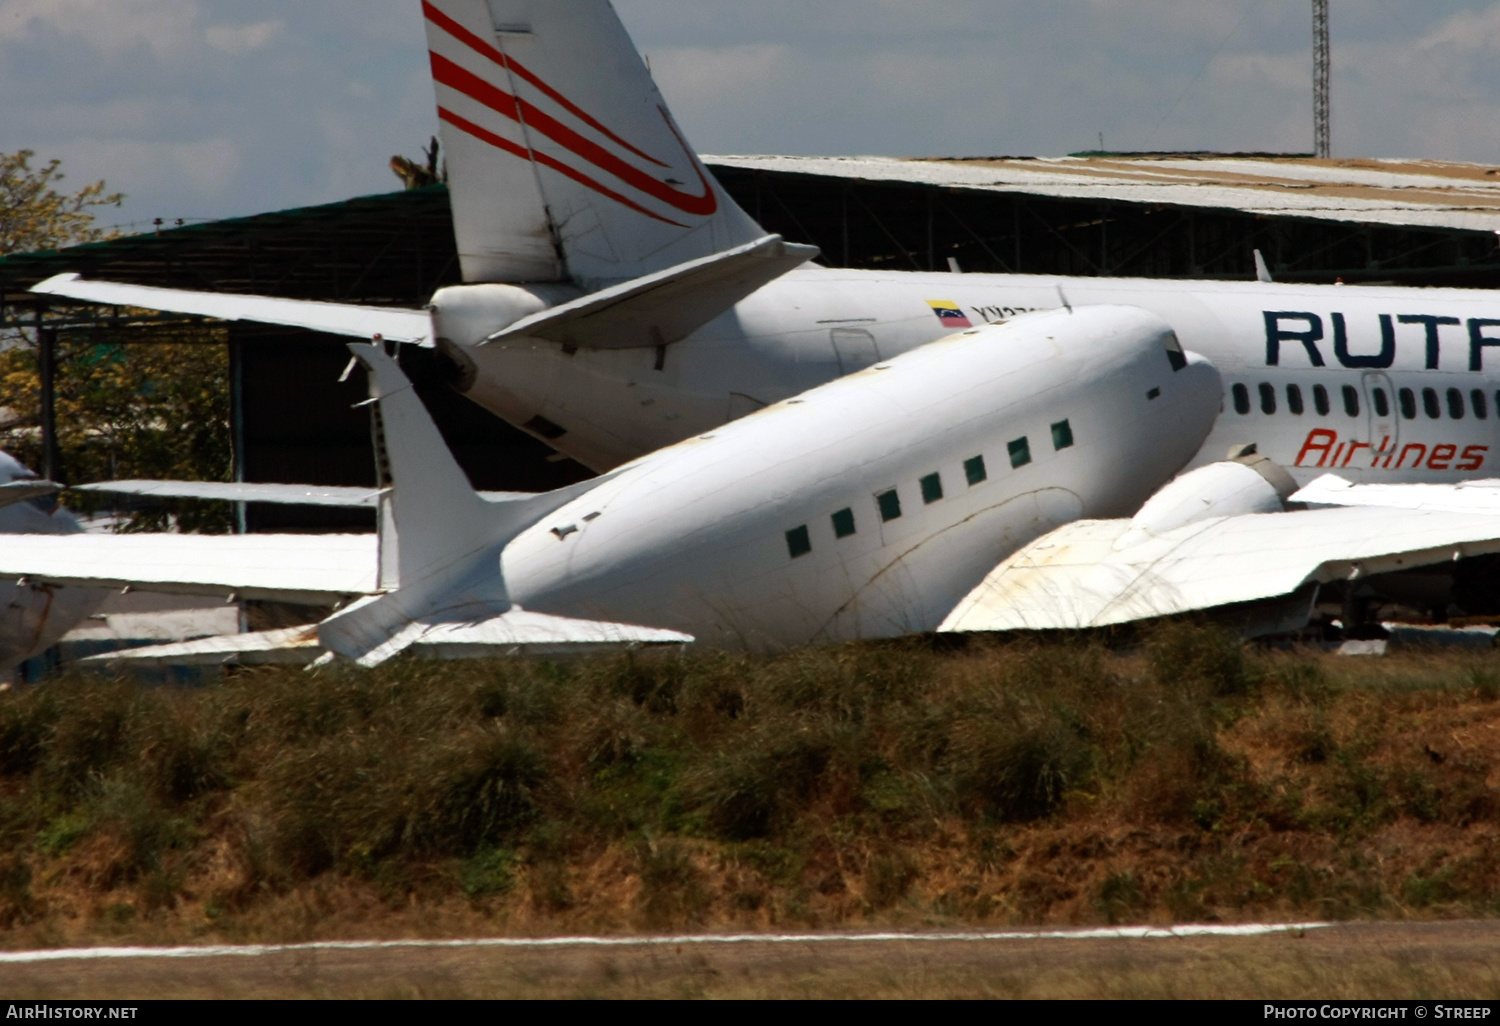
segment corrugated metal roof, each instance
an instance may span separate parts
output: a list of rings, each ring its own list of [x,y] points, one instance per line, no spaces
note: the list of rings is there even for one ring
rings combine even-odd
[[[1017,192],[1059,198],[1236,210],[1256,214],[1360,223],[1500,232],[1500,168],[1438,161],[1381,159],[1323,160],[1295,157],[1166,154],[1045,158],[900,158],[874,157],[718,156],[704,158],[707,163],[744,169],[988,191]]]

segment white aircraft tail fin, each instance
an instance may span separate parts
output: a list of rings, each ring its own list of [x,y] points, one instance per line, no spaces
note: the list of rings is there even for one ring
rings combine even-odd
[[[546,515],[599,484],[597,480],[532,497],[492,503],[479,496],[452,455],[412,385],[395,360],[378,345],[350,345],[350,349],[368,372],[371,401],[375,409],[374,443],[383,486],[378,505],[379,543],[378,591],[322,622],[317,633],[323,647],[371,666],[409,648],[419,636],[411,625],[454,621],[477,622],[507,614],[512,608],[498,565],[499,553],[510,539]]]
[[[592,291],[753,242],[767,234],[726,195],[689,147],[608,0],[423,0],[459,252],[466,282],[518,282],[572,279]]]

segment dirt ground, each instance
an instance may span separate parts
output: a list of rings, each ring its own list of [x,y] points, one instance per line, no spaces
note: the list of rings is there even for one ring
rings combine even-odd
[[[298,998],[981,998],[1500,999],[1500,922],[1362,923],[1252,938],[1216,937],[1155,939],[763,942],[544,948],[394,948],[352,951],[299,949],[251,956],[77,960],[0,965],[0,993],[14,999]]]

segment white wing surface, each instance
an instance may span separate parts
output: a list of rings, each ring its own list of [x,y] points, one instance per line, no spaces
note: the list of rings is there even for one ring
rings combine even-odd
[[[1291,501],[1317,506],[1375,506],[1416,510],[1500,515],[1500,479],[1485,479],[1449,484],[1354,484],[1336,475],[1328,474],[1318,478],[1292,496]]]
[[[387,340],[433,347],[432,317],[426,310],[374,307],[249,295],[181,290],[85,280],[72,273],[55,276],[33,287],[32,292],[65,297],[89,302],[197,315],[227,321],[245,321],[276,324],[365,339],[380,335]]]
[[[161,498],[179,498],[353,508],[377,508],[383,490],[368,487],[324,486],[295,484],[136,480],[121,480],[74,486],[71,490]],[[534,493],[504,492],[479,492],[480,497],[491,503],[514,502],[534,498]],[[5,504],[7,486],[0,486],[0,507]]]
[[[378,572],[376,535],[268,535],[79,534],[66,536],[0,535],[0,577],[71,586],[119,588],[174,594],[214,595],[313,604],[328,604],[376,590]]]
[[[995,631],[1097,627],[1286,596],[1311,583],[1325,583],[1500,551],[1500,522],[1485,515],[1360,507],[1214,518],[1198,522],[1131,544],[1120,544],[1132,521],[1079,521],[1052,532],[1006,559],[951,612],[940,631]]]

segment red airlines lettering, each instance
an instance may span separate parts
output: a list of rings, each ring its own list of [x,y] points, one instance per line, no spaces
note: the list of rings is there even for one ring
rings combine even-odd
[[[1388,437],[1383,438],[1378,448],[1355,440],[1342,441],[1336,431],[1319,428],[1310,432],[1295,462],[1294,466],[1334,469],[1367,465],[1372,469],[1428,469],[1440,471],[1451,470],[1468,472],[1483,468],[1490,446],[1471,445],[1460,451],[1456,444],[1427,445],[1420,443],[1410,443],[1400,447]]]

